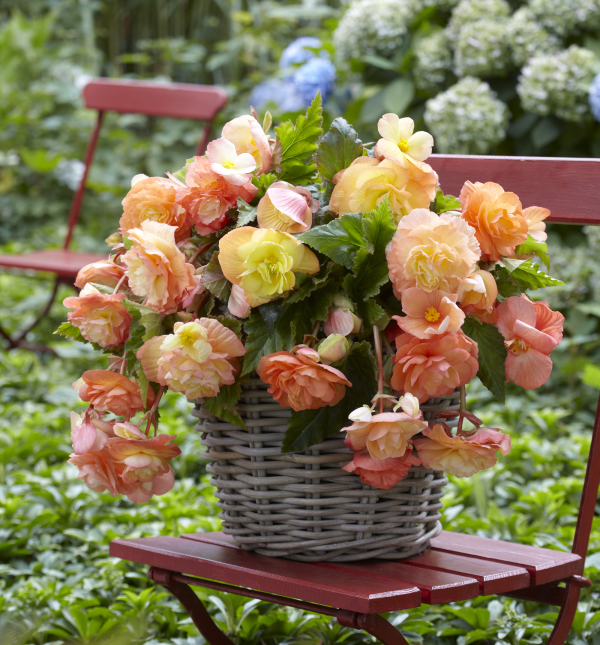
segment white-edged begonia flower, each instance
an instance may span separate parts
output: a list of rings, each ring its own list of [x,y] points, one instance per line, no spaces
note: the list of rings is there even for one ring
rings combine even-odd
[[[382,138],[377,143],[375,150],[376,157],[389,159],[404,167],[408,167],[408,161],[426,171],[427,165],[422,163],[430,156],[434,142],[432,135],[423,131],[414,133],[414,121],[408,117],[400,119],[396,114],[388,113],[378,120],[378,131]]]
[[[248,153],[237,154],[235,145],[226,139],[220,138],[209,143],[207,149],[207,157],[211,163],[211,170],[216,173],[222,176],[230,183],[241,187],[251,181],[251,174],[256,168],[256,162],[253,156]]]

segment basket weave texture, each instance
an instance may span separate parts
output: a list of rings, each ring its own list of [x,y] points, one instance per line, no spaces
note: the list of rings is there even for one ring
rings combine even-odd
[[[244,385],[238,409],[247,426],[247,431],[217,418],[202,407],[200,400],[191,413],[200,420],[195,428],[201,433],[212,484],[216,487],[224,533],[231,535],[242,548],[264,555],[303,561],[354,561],[372,558],[402,559],[420,553],[428,547],[430,539],[441,533],[441,515],[443,488],[448,481],[444,473],[413,466],[408,475],[391,489],[381,490],[362,483],[357,475],[341,470],[353,457],[344,443],[345,432],[336,434],[303,452],[282,454],[281,447],[291,410],[280,406],[266,390],[268,386],[255,376]],[[459,392],[448,396],[430,400],[421,406],[425,419],[430,420],[440,410],[457,408]]]

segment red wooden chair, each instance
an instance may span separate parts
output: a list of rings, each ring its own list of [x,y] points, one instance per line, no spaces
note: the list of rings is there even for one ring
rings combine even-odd
[[[206,640],[213,645],[234,645],[218,628],[189,585],[230,592],[335,617],[340,624],[365,630],[387,645],[406,645],[406,639],[378,613],[416,608],[422,603],[437,604],[474,598],[480,595],[498,594],[560,606],[558,619],[548,642],[552,645],[564,644],[574,618],[581,588],[592,584],[582,576],[600,480],[600,404],[595,423],[572,553],[568,553],[445,531],[431,542],[431,549],[419,556],[397,561],[376,560],[354,563],[305,563],[266,557],[243,551],[222,533],[114,540],[110,548],[110,555],[151,566],[149,577],[164,586],[179,599]],[[540,205],[552,209],[551,221],[584,224],[600,224],[600,215],[597,211],[600,195],[600,160],[451,156],[437,155],[430,159],[446,192],[457,195],[466,178],[476,181],[494,181],[517,193],[525,206]]]
[[[86,187],[86,181],[98,140],[104,113],[110,111],[121,113],[199,120],[205,122],[202,136],[197,147],[196,154],[203,154],[209,139],[212,124],[219,111],[227,104],[227,96],[224,90],[218,87],[176,83],[162,83],[102,78],[98,78],[87,84],[83,91],[84,104],[87,108],[99,111],[85,154],[83,177],[74,195],[69,214],[67,233],[62,249],[48,249],[21,255],[0,255],[0,267],[54,273],[56,277],[53,289],[46,305],[33,322],[14,339],[0,326],[0,335],[7,341],[9,349],[23,347],[39,350],[48,350],[46,346],[27,343],[24,338],[47,314],[56,296],[60,283],[72,285],[79,270],[86,265],[106,258],[107,254],[82,253],[68,249],[77,223]]]

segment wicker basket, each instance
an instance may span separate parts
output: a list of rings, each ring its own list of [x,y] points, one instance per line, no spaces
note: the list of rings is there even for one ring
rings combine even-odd
[[[427,549],[431,538],[439,535],[443,488],[448,481],[443,473],[414,466],[406,477],[391,489],[381,490],[361,483],[359,476],[341,470],[352,458],[352,453],[344,444],[344,433],[336,434],[302,452],[281,454],[281,446],[291,410],[280,406],[266,390],[268,386],[257,378],[252,378],[244,387],[238,409],[247,426],[247,432],[208,413],[198,401],[192,413],[200,420],[196,427],[202,434],[202,443],[207,449],[208,471],[212,476],[211,483],[216,487],[224,533],[231,535],[242,548],[266,555],[304,561],[356,561],[374,557],[392,559],[410,557]],[[459,392],[446,397],[431,400],[421,406],[426,419],[431,419],[435,413],[447,408],[457,408]]]

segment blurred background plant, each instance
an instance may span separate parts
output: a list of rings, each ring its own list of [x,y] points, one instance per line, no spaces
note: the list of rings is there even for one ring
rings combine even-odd
[[[356,0],[350,4],[330,1],[206,0],[0,0],[0,253],[60,245],[94,115],[81,107],[80,90],[91,75],[107,75],[223,85],[231,99],[218,124],[247,111],[250,103],[281,120],[301,110],[318,88],[326,98],[326,121],[341,114],[356,124],[365,142],[376,137],[376,120],[387,110],[410,116],[435,134],[437,152],[600,156],[600,130],[591,113],[600,118],[600,78],[590,87],[597,66],[599,9],[595,0],[460,0]],[[59,301],[73,292],[64,286],[56,305],[28,340],[53,344],[57,355],[40,357],[21,351],[0,354],[0,645],[85,644],[201,645],[203,641],[176,600],[148,583],[144,568],[110,559],[107,546],[112,538],[218,530],[217,510],[186,401],[170,394],[162,417],[182,448],[173,491],[143,507],[92,492],[77,481],[69,464],[69,411],[80,406],[70,385],[84,369],[103,365],[83,347],[51,336],[66,314]],[[482,387],[471,386],[469,406],[487,422],[513,434],[513,451],[493,469],[469,480],[454,480],[445,499],[446,528],[566,550],[573,536],[600,375],[600,230],[550,225],[552,271],[566,286],[536,293],[566,315],[565,340],[553,354],[555,369],[550,382],[538,392],[510,392],[506,406],[493,401]],[[105,124],[76,238],[77,248],[104,251],[103,239],[115,229],[132,175],[142,172],[154,176],[179,167],[195,148],[201,128],[193,122],[110,115]],[[543,643],[554,620],[557,609],[503,599],[486,599],[401,613],[391,618],[412,643],[443,645]],[[241,645],[357,644],[368,642],[364,635],[301,612],[217,593],[199,591],[218,623]],[[24,327],[46,295],[46,282],[26,276],[0,272],[0,323],[12,330]],[[596,517],[586,572],[595,585],[584,593],[569,644],[600,643],[600,526]]]

